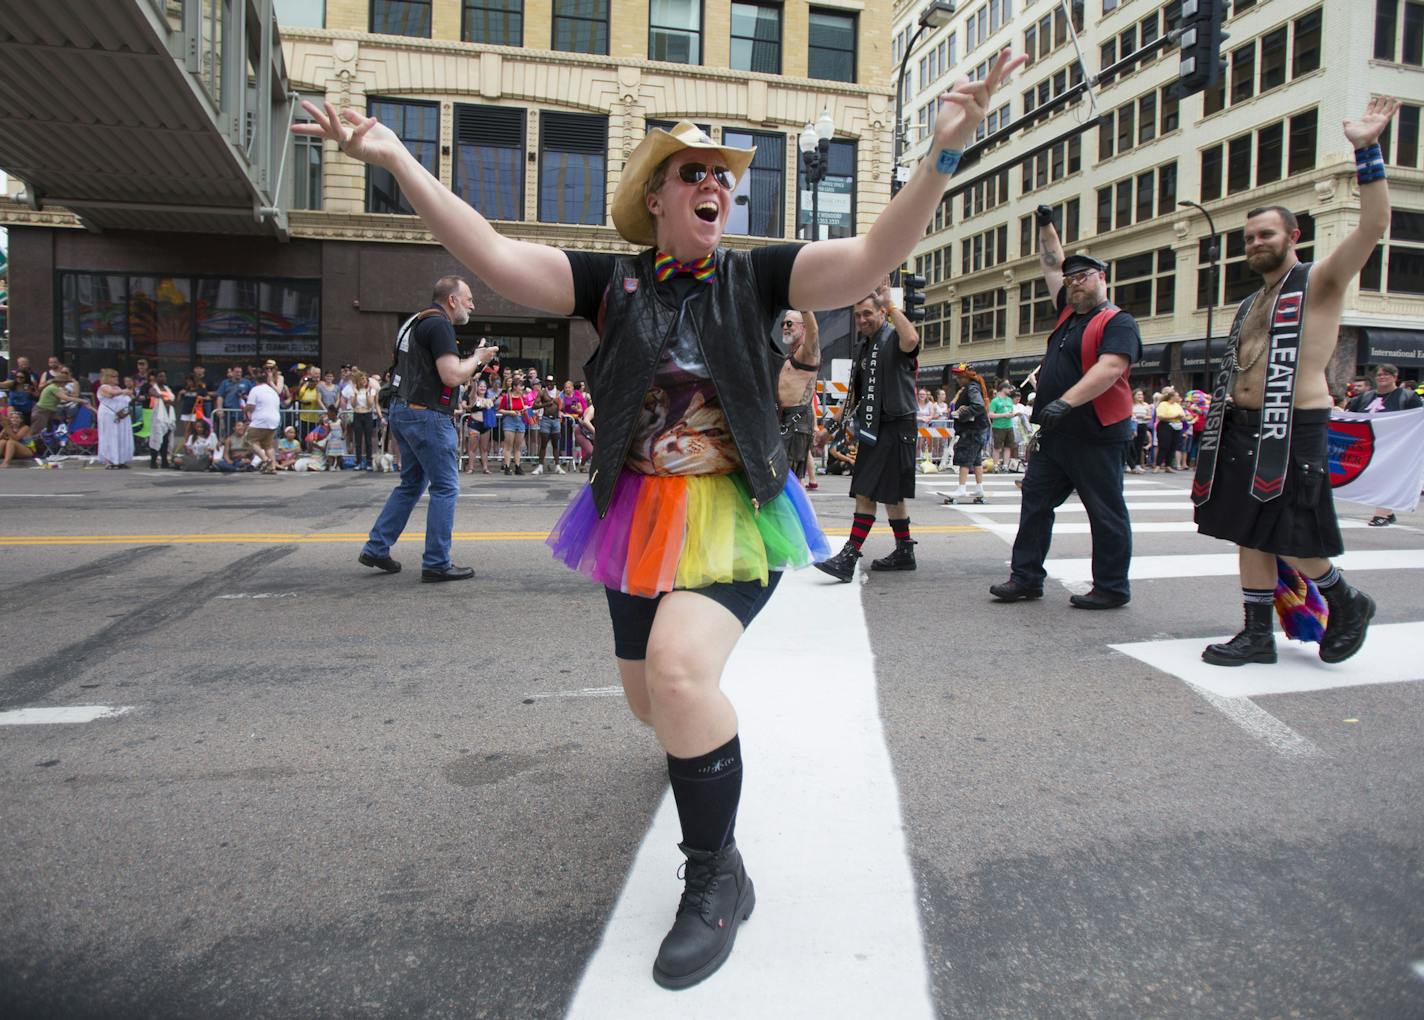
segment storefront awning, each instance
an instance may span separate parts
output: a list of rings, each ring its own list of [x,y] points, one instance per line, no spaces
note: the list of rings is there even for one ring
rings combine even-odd
[[[1383,362],[1412,367],[1424,366],[1424,331],[1375,328],[1361,329],[1364,341],[1360,355],[1361,362],[1371,364]]]
[[[1165,374],[1170,371],[1170,344],[1166,343],[1144,345],[1142,358],[1131,367],[1130,375],[1152,375]]]
[[[1182,357],[1181,370],[1188,373],[1204,372],[1218,367],[1227,348],[1228,338],[1219,337],[1210,339],[1210,365],[1207,364],[1207,343],[1206,339],[1188,341],[1181,344]]]

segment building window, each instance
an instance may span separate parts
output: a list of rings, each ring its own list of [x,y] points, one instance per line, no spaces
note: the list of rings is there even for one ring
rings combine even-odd
[[[368,113],[395,132],[407,149],[433,175],[438,176],[439,107],[436,103],[371,97],[368,104]],[[393,175],[383,168],[367,165],[366,212],[414,215],[414,211],[401,193]]]
[[[1175,307],[1175,256],[1171,248],[1162,248],[1155,251],[1113,260],[1111,272],[1111,300],[1117,306],[1137,318],[1171,314]]]
[[[1393,209],[1390,228],[1383,243],[1376,248],[1360,275],[1360,287],[1366,290],[1381,291],[1383,282],[1388,293],[1424,295],[1424,210]]]
[[[1257,134],[1256,173],[1255,178],[1257,187],[1279,180],[1283,176],[1284,137],[1284,122],[1278,122],[1260,129]]]
[[[999,285],[989,290],[961,298],[961,320],[960,337],[963,344],[1001,340],[1007,336],[1007,302],[1005,289]]]
[[[370,0],[370,33],[427,38],[431,38],[431,0]]]
[[[325,27],[325,0],[276,0],[275,7],[279,25],[284,29],[290,27],[308,27],[321,28]]]
[[[1219,263],[1220,284],[1214,305],[1236,304],[1260,288],[1262,279],[1247,266],[1243,229],[1239,229],[1225,233],[1223,259]],[[1209,238],[1203,238],[1199,241],[1196,309],[1206,308],[1211,295],[1210,278]],[[1297,213],[1297,220],[1301,232],[1295,252],[1301,261],[1308,262],[1313,260],[1314,220],[1309,213]]]
[[[542,111],[540,121],[539,218],[543,222],[602,225],[605,221],[605,201],[607,134],[607,117]]]
[[[827,174],[819,186],[817,209],[819,222],[816,239],[849,237],[855,235],[855,201],[856,143],[852,141],[832,139],[829,144]],[[798,203],[797,210],[797,236],[805,236],[809,231],[811,204],[811,192],[798,159],[797,184]]]
[[[1158,168],[1158,204],[1157,215],[1164,216],[1175,213],[1177,204],[1177,166],[1175,161]]]
[[[779,238],[784,236],[785,159],[786,135],[779,134],[746,132],[724,129],[722,140],[727,145],[742,148],[756,147],[752,163],[739,180],[733,194],[733,204],[725,228],[727,233]]]
[[[649,0],[649,36],[648,49],[649,59],[676,63],[696,65],[701,64],[701,0]]]
[[[1173,162],[1097,189],[1097,233],[1103,234],[1151,219],[1156,215],[1166,215],[1175,210],[1177,169]]]
[[[609,54],[609,0],[554,0],[552,20],[552,48],[557,51],[596,54]]]
[[[856,45],[857,19],[855,15],[842,12],[812,8],[809,15],[809,26],[807,74],[810,78],[854,83],[856,72]]]
[[[962,220],[995,208],[1007,202],[1009,198],[1009,172],[1006,168],[964,189],[963,194],[963,207]]]
[[[1155,183],[1156,175],[1155,171],[1150,170],[1136,176],[1136,202],[1135,215],[1137,223],[1152,219],[1155,211]]]
[[[205,278],[60,272],[60,345],[64,359],[82,378],[104,367],[130,367],[132,358],[145,357],[155,371],[161,369],[178,378],[197,360],[223,370],[229,364],[249,364],[257,357],[319,361],[321,281],[253,278]]]
[[[756,3],[733,3],[731,9],[730,69],[772,74],[781,73],[781,8],[779,4]]]
[[[1376,10],[1374,44],[1374,55],[1376,59],[1419,66],[1424,63],[1424,3],[1419,0],[1404,0],[1404,12],[1402,22],[1399,16],[1399,0],[1376,0]]]
[[[1179,128],[1179,99],[1172,90],[1172,86],[1164,86],[1161,90],[1159,107],[1161,121],[1160,134],[1165,135]]]
[[[1420,162],[1420,141],[1421,107],[1413,104],[1400,104],[1397,120],[1399,130],[1397,139],[1394,135],[1394,124],[1388,125],[1380,140],[1381,148],[1387,162],[1397,166],[1417,168]]]
[[[524,218],[524,189],[525,110],[518,108],[456,104],[454,108],[454,154],[452,191],[489,219],[520,220]]]
[[[1317,110],[1313,109],[1289,118],[1289,161],[1288,174],[1292,176],[1314,169],[1316,162]]]
[[[1255,53],[1256,43],[1252,42],[1233,50],[1231,54],[1231,90],[1230,97],[1233,104],[1251,98],[1255,91]]]
[[[1223,146],[1219,144],[1201,151],[1200,200],[1207,203],[1222,196]]]
[[[322,174],[324,142],[321,138],[295,134],[292,138],[292,149],[291,206],[296,209],[318,210],[322,208]],[[311,119],[301,107],[296,106],[293,118],[298,122],[310,123]],[[314,102],[320,102],[319,97],[311,97]]]
[[[1232,194],[1249,189],[1251,184],[1252,137],[1249,133],[1230,140],[1227,145],[1227,193]]]
[[[462,16],[462,40],[469,43],[520,47],[523,43],[522,0],[464,0]]]
[[[1031,281],[1019,284],[1019,307],[1018,330],[1020,336],[1037,333],[1045,333],[1054,328],[1057,318],[1055,311],[1053,296],[1049,295],[1046,282],[1041,278]]]
[[[1006,224],[961,240],[961,274],[966,275],[986,269],[1008,261],[1008,228]]]
[[[1287,28],[1283,27],[1263,35],[1261,39],[1260,72],[1260,91],[1264,92],[1284,84],[1287,76]]]
[[[1297,77],[1316,70],[1320,67],[1322,10],[1318,9],[1295,19],[1293,26],[1294,39],[1292,76]],[[1424,4],[1410,4],[1417,7],[1424,13]],[[1416,52],[1414,63],[1419,63],[1419,57]],[[1419,30],[1416,25],[1416,41]]]
[[[1144,144],[1156,137],[1157,125],[1157,95],[1155,91],[1140,98],[1138,102],[1138,144]]]
[[[1026,194],[1049,183],[1058,181],[1081,170],[1081,135],[1075,135],[1066,142],[1059,142],[1048,149],[1023,160],[1022,167],[1021,193]]]

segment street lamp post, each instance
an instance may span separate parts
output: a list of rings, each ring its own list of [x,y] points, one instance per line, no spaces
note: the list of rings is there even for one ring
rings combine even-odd
[[[808,240],[817,240],[819,232],[819,212],[818,208],[819,186],[828,173],[830,139],[834,136],[835,124],[827,108],[814,124],[807,123],[800,134],[798,142],[807,183],[811,190],[811,207]]]
[[[1211,357],[1212,322],[1213,310],[1218,298],[1218,263],[1219,247],[1214,222],[1208,210],[1198,203],[1188,200],[1179,200],[1179,206],[1192,207],[1198,210],[1206,217],[1211,235],[1208,256],[1210,261],[1209,280],[1210,295],[1208,300],[1205,345],[1205,361],[1209,387],[1213,377]]]
[[[891,188],[892,199],[901,187],[900,163],[905,145],[903,118],[904,81],[911,52],[921,36],[927,29],[940,27],[948,23],[956,9],[956,0],[932,0],[918,16],[918,27],[906,46],[896,79],[896,106]]]

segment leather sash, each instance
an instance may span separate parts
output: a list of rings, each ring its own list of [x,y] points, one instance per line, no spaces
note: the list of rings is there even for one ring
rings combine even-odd
[[[888,345],[896,340],[896,331],[887,321],[876,334],[864,340],[869,347],[865,371],[859,374],[856,387],[859,400],[856,412],[857,440],[872,447],[877,442],[881,406],[885,389],[889,384],[888,371],[893,359]]]
[[[1264,503],[1280,497],[1288,468],[1295,388],[1310,263],[1299,263],[1290,270],[1277,295],[1269,319],[1269,339],[1261,421],[1253,463],[1252,498]],[[1200,506],[1211,497],[1228,399],[1237,369],[1241,329],[1252,306],[1265,288],[1244,300],[1234,319],[1226,353],[1215,381],[1210,408],[1201,441],[1191,497],[1193,504]]]

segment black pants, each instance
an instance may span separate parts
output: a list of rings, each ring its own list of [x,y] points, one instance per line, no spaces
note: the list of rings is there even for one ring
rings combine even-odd
[[[1094,588],[1102,592],[1130,596],[1128,577],[1132,542],[1131,527],[1123,491],[1123,444],[1086,442],[1062,436],[1044,437],[1027,468],[1023,482],[1020,522],[1012,553],[1012,577],[1025,587],[1041,588],[1047,575],[1044,565],[1050,546],[1056,510],[1075,490],[1085,506],[1092,536],[1092,568]]]
[[[352,419],[354,435],[354,455],[358,463],[370,464],[373,456],[374,416],[369,412],[353,412]]]
[[[1178,448],[1181,433],[1178,429],[1174,429],[1169,422],[1159,422],[1157,426],[1158,447],[1157,458],[1157,466],[1174,467],[1175,454]]]
[[[169,454],[170,442],[173,434],[171,431],[164,434],[160,447],[155,449],[150,442],[150,465],[152,469],[159,466],[160,455],[163,468],[169,467]]]

